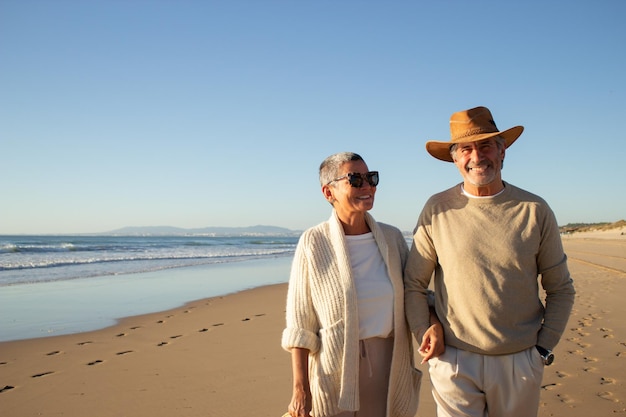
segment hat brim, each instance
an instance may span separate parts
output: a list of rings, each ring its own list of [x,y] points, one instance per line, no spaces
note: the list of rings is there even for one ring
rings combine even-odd
[[[426,149],[430,155],[440,160],[448,162],[454,162],[450,153],[450,147],[457,143],[463,143],[479,141],[490,138],[495,136],[499,136],[503,138],[505,142],[505,148],[507,148],[515,142],[517,138],[521,135],[524,129],[523,126],[516,126],[504,131],[476,135],[456,140],[445,142],[431,140],[426,142]]]

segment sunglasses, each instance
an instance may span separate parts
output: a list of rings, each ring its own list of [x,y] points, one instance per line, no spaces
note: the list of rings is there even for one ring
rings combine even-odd
[[[347,178],[349,183],[351,187],[356,188],[360,188],[364,185],[364,181],[368,182],[370,186],[374,187],[378,185],[379,181],[379,175],[378,171],[371,171],[364,174],[358,173],[349,173],[341,177],[336,178],[329,182],[327,185],[340,180]]]

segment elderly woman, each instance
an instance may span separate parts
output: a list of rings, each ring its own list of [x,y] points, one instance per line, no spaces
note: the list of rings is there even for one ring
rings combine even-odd
[[[323,195],[333,208],[330,219],[304,232],[299,241],[293,262],[287,299],[286,324],[282,337],[282,347],[292,353],[293,393],[288,409],[291,417],[349,417],[413,417],[417,409],[422,372],[414,368],[411,334],[404,317],[403,271],[408,252],[407,242],[397,228],[375,221],[368,211],[372,209],[379,178],[377,171],[370,171],[362,157],[354,153],[346,152],[329,156],[320,166],[319,175]],[[435,315],[424,344],[419,348],[425,359],[439,354],[443,348],[443,334]]]

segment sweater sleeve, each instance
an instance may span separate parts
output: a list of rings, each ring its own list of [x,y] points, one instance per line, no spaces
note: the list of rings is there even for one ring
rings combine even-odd
[[[316,352],[320,349],[319,329],[319,324],[316,317],[311,295],[309,280],[310,276],[309,272],[307,255],[306,242],[307,235],[305,232],[301,237],[297,247],[292,265],[287,295],[286,316],[286,327],[283,332],[281,341],[281,345],[284,349],[289,351],[293,348],[304,348],[310,350],[312,354]]]
[[[564,331],[574,303],[575,291],[567,264],[567,258],[563,251],[562,243],[556,220],[552,211],[548,209],[544,224],[538,259],[538,271],[541,276],[541,283],[546,293],[545,307],[543,324],[539,332],[537,344],[549,350],[555,347]]]

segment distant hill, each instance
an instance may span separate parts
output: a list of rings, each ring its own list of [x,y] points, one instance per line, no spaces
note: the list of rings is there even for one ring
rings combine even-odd
[[[263,236],[267,235],[278,236],[298,236],[302,232],[280,227],[260,225],[245,227],[216,227],[194,228],[189,229],[167,226],[126,227],[103,233],[101,235],[132,236],[191,236],[195,235],[210,236]]]
[[[191,236],[196,235],[209,236],[298,236],[303,232],[275,226],[261,225],[241,227],[218,227],[190,228],[190,229],[166,226],[126,227],[99,234],[100,235],[135,236]],[[567,233],[591,231],[611,230],[626,227],[626,220],[621,220],[611,223],[607,222],[595,223],[570,223],[559,227],[561,233]],[[412,236],[412,232],[402,232],[408,237]]]
[[[563,233],[584,232],[587,231],[602,231],[622,228],[626,226],[626,220],[621,220],[611,223],[607,222],[599,223],[571,223],[564,226],[560,226],[560,232]]]

